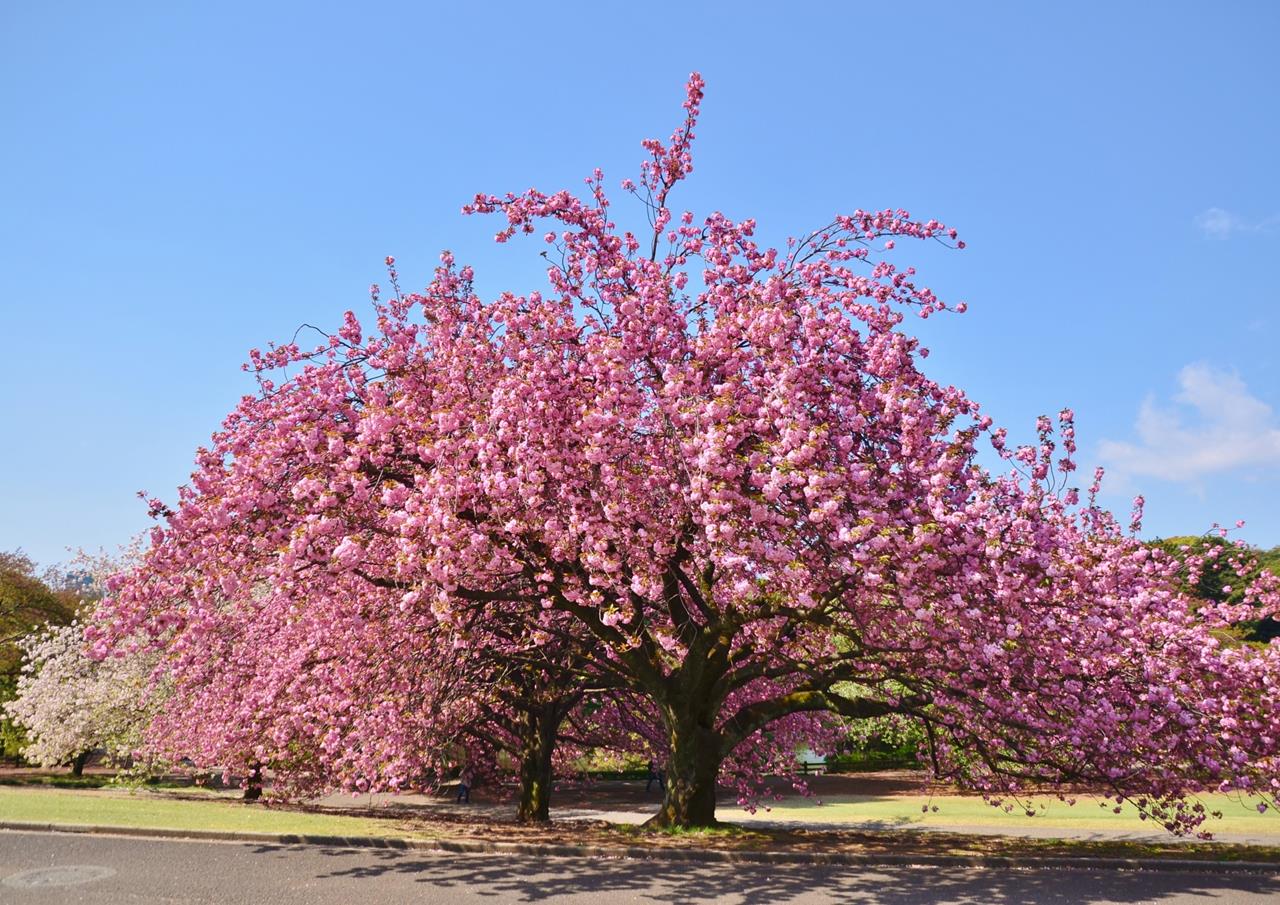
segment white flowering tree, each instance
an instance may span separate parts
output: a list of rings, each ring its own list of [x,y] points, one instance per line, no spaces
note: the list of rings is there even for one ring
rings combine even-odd
[[[141,747],[143,730],[150,721],[158,702],[156,691],[150,687],[149,676],[155,664],[153,655],[144,651],[98,660],[92,659],[85,650],[82,625],[78,622],[26,637],[21,643],[25,656],[15,699],[4,706],[13,721],[25,727],[30,742],[23,756],[46,767],[70,763],[78,776],[90,751],[104,748],[109,759],[120,763]]]

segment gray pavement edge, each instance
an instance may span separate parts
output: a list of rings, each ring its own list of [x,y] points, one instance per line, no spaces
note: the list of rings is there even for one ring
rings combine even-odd
[[[839,852],[733,851],[710,849],[670,849],[636,846],[589,846],[454,839],[413,839],[393,837],[280,834],[209,830],[187,830],[13,821],[0,821],[0,830],[35,833],[82,834],[169,840],[242,842],[279,846],[298,845],[482,854],[510,854],[549,857],[657,860],[679,862],[743,863],[875,866],[893,865],[1001,869],[1038,869],[1114,870],[1228,874],[1280,874],[1280,862],[1085,857],[1029,856],[1020,857],[971,855],[863,854]]]

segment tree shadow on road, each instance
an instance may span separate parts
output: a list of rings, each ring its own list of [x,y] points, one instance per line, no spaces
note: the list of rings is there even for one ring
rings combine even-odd
[[[1157,902],[1181,897],[1234,897],[1280,900],[1280,876],[1241,874],[1210,875],[1172,872],[990,869],[737,864],[619,859],[536,859],[530,856],[431,853],[379,850],[323,849],[333,860],[332,867],[316,879],[368,879],[388,877],[517,902],[553,902],[587,894],[675,903],[726,902],[873,902],[900,905],[946,902],[997,905]],[[280,854],[288,850],[263,848],[259,852]]]

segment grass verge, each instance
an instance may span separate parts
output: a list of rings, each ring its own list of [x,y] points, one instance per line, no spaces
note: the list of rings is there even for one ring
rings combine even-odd
[[[1080,832],[1130,832],[1136,834],[1161,834],[1162,827],[1140,818],[1136,808],[1126,803],[1117,815],[1114,802],[1098,803],[1085,794],[1073,807],[1055,799],[1036,796],[1031,801],[1045,807],[1032,818],[1016,808],[1012,814],[993,807],[974,795],[900,795],[834,796],[819,800],[792,797],[754,815],[738,815],[734,819],[748,825],[755,821],[792,821],[871,824],[888,829],[944,829],[951,827],[995,828],[1016,836],[1023,830],[1059,829]],[[1237,796],[1214,794],[1198,798],[1209,811],[1222,811],[1222,819],[1209,818],[1202,827],[1216,835],[1224,834],[1252,837],[1261,841],[1280,843],[1280,813],[1272,809],[1259,813],[1256,801]]]
[[[1219,843],[1157,843],[1114,840],[1063,840],[911,830],[786,829],[729,823],[701,830],[662,830],[596,821],[560,821],[547,826],[525,826],[463,813],[430,813],[407,807],[358,810],[300,806],[296,807],[249,805],[230,798],[204,799],[161,792],[90,791],[0,787],[0,820],[109,826],[148,829],[211,830],[280,834],[423,839],[451,839],[581,846],[605,850],[639,846],[652,849],[704,849],[745,852],[785,852],[798,855],[988,856],[1005,858],[1072,857],[1280,862],[1280,845],[1235,845]]]
[[[207,830],[280,834],[371,836],[408,836],[404,826],[397,821],[367,817],[308,812],[223,799],[182,797],[145,792],[57,790],[52,789],[0,787],[0,820],[44,823],[83,824],[152,829]]]

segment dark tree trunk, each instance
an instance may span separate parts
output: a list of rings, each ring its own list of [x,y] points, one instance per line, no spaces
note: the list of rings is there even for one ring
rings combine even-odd
[[[525,733],[520,754],[520,780],[521,784],[517,818],[521,822],[548,822],[552,772],[552,761],[559,729],[565,710],[560,702],[553,702],[529,711],[526,717]]]
[[[661,809],[647,824],[658,827],[708,827],[716,825],[716,782],[721,762],[719,734],[713,728],[714,715],[689,707],[690,712],[664,712],[670,743],[670,755],[667,763],[665,796]]]
[[[260,799],[263,793],[263,768],[261,763],[255,763],[251,767],[243,795],[243,800],[248,801],[256,801]]]
[[[86,765],[91,752],[85,751],[77,755],[74,759],[71,766],[71,775],[75,777],[82,777],[84,769]]]

